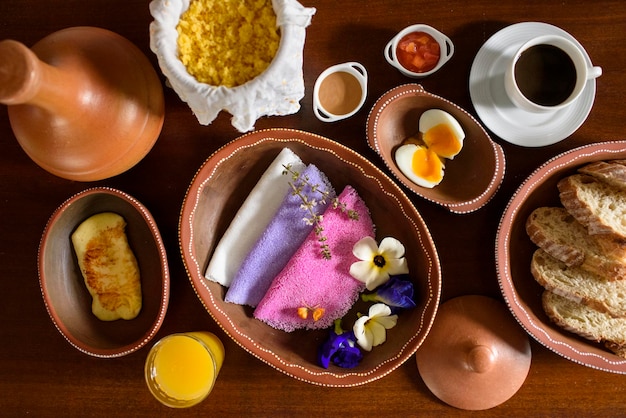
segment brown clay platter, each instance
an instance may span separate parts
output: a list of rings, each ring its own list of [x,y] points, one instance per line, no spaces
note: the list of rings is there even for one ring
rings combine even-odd
[[[406,84],[389,90],[378,99],[369,113],[367,123],[367,138],[369,146],[378,153],[395,178],[414,193],[423,198],[440,205],[454,213],[468,213],[479,209],[489,202],[501,185],[505,172],[505,157],[502,148],[492,140],[482,126],[467,112],[450,101],[428,92],[420,84]],[[432,188],[421,187],[412,182],[399,170],[392,156],[405,139],[417,133],[419,117],[425,111],[433,108],[444,110],[453,116],[461,125],[466,135],[462,151],[451,161],[447,161],[443,181],[438,185]]]
[[[197,172],[190,185],[183,203],[179,227],[179,236],[183,260],[195,292],[211,316],[232,339],[251,354],[278,370],[297,379],[317,385],[338,387],[357,386],[380,378],[390,373],[406,361],[421,345],[429,331],[437,311],[441,292],[441,271],[438,255],[429,231],[421,216],[401,189],[386,175],[366,159],[345,146],[326,138],[306,132],[287,129],[272,129],[257,131],[244,135],[221,148],[208,158]],[[275,329],[253,318],[252,308],[224,302],[226,288],[203,277],[214,248],[240,206],[262,173],[284,147],[288,147],[303,159],[304,163],[313,163],[328,176],[335,189],[340,190],[347,185],[353,186],[368,206],[377,229],[377,241],[386,236],[394,236],[405,245],[408,264],[415,291],[417,308],[401,313],[397,326],[388,332],[386,342],[367,353],[356,368],[344,369],[331,365],[327,370],[317,365],[316,356],[319,345],[327,338],[328,330],[283,332]]]
[[[543,206],[561,206],[558,195],[557,183],[561,179],[575,172],[579,167],[594,161],[626,158],[626,141],[611,141],[579,147],[560,154],[549,160],[532,173],[520,186],[510,200],[500,221],[496,239],[496,262],[499,284],[506,303],[517,320],[534,339],[556,353],[576,363],[600,370],[618,373],[626,373],[626,359],[621,358],[606,349],[602,345],[579,337],[552,324],[544,312],[541,303],[541,296],[543,289],[534,279],[530,271],[531,256],[537,247],[531,242],[525,230],[526,219],[535,208]]]

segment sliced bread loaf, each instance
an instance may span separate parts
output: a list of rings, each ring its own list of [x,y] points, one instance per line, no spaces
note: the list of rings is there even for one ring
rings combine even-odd
[[[605,346],[616,354],[625,358],[626,346],[626,318],[614,318],[609,315],[582,304],[574,302],[568,299],[549,291],[544,291],[542,297],[542,302],[544,310],[548,316],[554,323],[563,328],[584,338],[594,341],[604,343]]]
[[[575,217],[592,235],[600,234],[612,236],[622,240],[622,244],[626,244],[626,192],[616,188],[592,176],[581,174],[575,174],[562,179],[557,185],[561,202],[571,215]]]
[[[541,249],[537,249],[533,255],[531,263],[531,273],[538,283],[548,290],[575,302],[587,305],[602,312],[608,313],[611,317],[626,317],[626,281],[622,280],[614,281],[609,281],[600,276],[577,267],[570,267],[551,256]]]
[[[610,161],[599,161],[587,164],[578,170],[580,173],[590,175],[612,186],[622,190],[626,190],[626,160],[614,160]]]
[[[588,234],[585,228],[572,217],[563,207],[541,207],[534,210],[528,218],[526,224],[526,231],[532,241],[549,254],[564,263],[569,267],[576,266],[599,275],[608,280],[617,280],[626,279],[626,263],[621,259],[606,253],[598,242],[599,239]]]

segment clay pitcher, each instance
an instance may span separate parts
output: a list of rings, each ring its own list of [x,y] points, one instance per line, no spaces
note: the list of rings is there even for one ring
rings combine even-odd
[[[154,69],[145,55],[130,41],[110,31],[92,27],[74,27],[55,32],[38,42],[30,49],[17,41],[7,40],[0,42],[0,102],[8,105],[8,114],[12,129],[20,145],[32,160],[44,169],[62,178],[81,181],[94,181],[111,177],[130,169],[150,151],[160,134],[164,119],[164,102],[162,85]]]

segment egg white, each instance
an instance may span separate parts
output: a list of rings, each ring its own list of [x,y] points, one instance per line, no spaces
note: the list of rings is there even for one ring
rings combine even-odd
[[[420,177],[413,171],[412,166],[413,155],[421,146],[414,144],[406,144],[399,147],[396,151],[394,157],[397,165],[401,172],[410,180],[414,183],[422,187],[428,188],[432,188],[440,183],[443,178],[444,173],[443,168],[443,164],[438,181],[433,181]]]
[[[452,159],[459,153],[463,146],[465,134],[459,122],[450,114],[440,109],[429,109],[420,116],[419,123],[419,131],[423,134],[432,128],[440,124],[444,124],[448,126],[452,132],[455,138],[460,143],[459,151],[445,155],[438,154],[442,157]]]

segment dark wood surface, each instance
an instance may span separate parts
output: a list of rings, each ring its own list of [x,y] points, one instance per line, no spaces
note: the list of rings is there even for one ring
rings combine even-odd
[[[430,393],[420,377],[413,357],[389,376],[361,387],[345,389],[324,388],[297,381],[269,367],[240,348],[221,331],[194,294],[181,261],[177,234],[178,218],[185,191],[196,170],[211,153],[239,135],[225,113],[209,126],[201,126],[174,92],[166,88],[166,121],[160,138],[150,154],[130,171],[110,179],[87,184],[57,178],[36,166],[19,147],[10,128],[5,105],[0,110],[0,415],[5,416],[164,416],[445,416],[470,415],[443,403]],[[504,147],[508,168],[501,188],[489,205],[472,214],[454,215],[413,195],[412,200],[427,222],[439,251],[443,272],[443,302],[458,295],[479,294],[501,299],[494,263],[494,241],[500,216],[515,189],[539,165],[556,154],[580,145],[625,138],[626,110],[626,2],[619,0],[590,2],[582,0],[552,1],[475,0],[407,1],[304,1],[304,5],[318,8],[307,34],[304,58],[306,94],[296,115],[259,119],[255,128],[280,127],[296,128],[323,135],[351,147],[381,167],[381,161],[365,142],[365,123],[368,111],[378,97],[391,88],[411,81],[389,66],[382,56],[383,47],[395,33],[411,23],[427,23],[446,33],[456,45],[456,54],[439,73],[421,81],[426,90],[449,99],[475,115],[468,89],[469,72],[476,52],[491,35],[511,24],[524,21],[543,21],[564,28],[585,46],[594,62],[605,70],[598,82],[595,104],[585,124],[567,139],[552,146],[531,149],[515,146],[493,136]],[[155,217],[167,247],[171,273],[171,298],[168,313],[157,338],[176,332],[207,329],[218,334],[226,344],[226,360],[212,395],[200,405],[187,410],[172,410],[160,405],[149,393],[142,377],[147,348],[123,358],[106,360],[89,357],[72,348],[56,330],[46,312],[40,292],[37,273],[37,251],[43,227],[56,207],[72,194],[98,184],[122,189],[144,203]],[[579,366],[532,342],[532,365],[527,380],[515,396],[497,408],[472,414],[476,416],[605,416],[626,415],[626,377]],[[148,25],[151,21],[147,0],[1,0],[0,5],[0,39],[15,39],[30,45],[54,31],[71,26],[100,26],[121,34],[139,46],[156,66],[156,58],[149,49]],[[317,75],[330,65],[351,60],[362,62],[370,72],[370,91],[364,108],[352,118],[331,124],[322,123],[313,116],[311,92]]]

